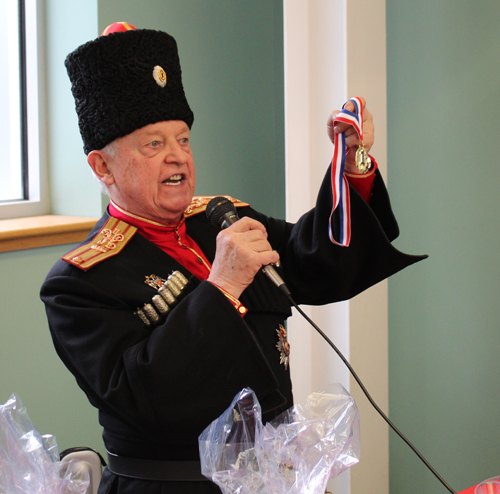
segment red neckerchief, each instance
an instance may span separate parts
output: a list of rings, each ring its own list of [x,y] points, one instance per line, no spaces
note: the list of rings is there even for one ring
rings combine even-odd
[[[109,209],[110,215],[118,219],[126,222],[138,228],[138,232],[160,248],[196,276],[199,280],[206,280],[210,274],[211,265],[201,250],[194,241],[186,233],[185,219],[183,217],[179,222],[168,224],[162,224],[139,216],[128,212],[110,201]]]

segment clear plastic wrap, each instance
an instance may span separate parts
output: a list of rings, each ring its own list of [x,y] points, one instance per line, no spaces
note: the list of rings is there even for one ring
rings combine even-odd
[[[59,459],[59,453],[55,437],[50,435],[42,435],[38,432],[29,418],[27,411],[18,397],[14,393],[5,404],[0,406],[0,493],[5,494],[85,494],[90,483],[89,471],[74,478],[71,470],[66,463],[62,469]]]
[[[354,400],[341,385],[333,385],[331,392],[317,392],[310,395],[304,404],[296,405],[266,425],[262,424],[261,407],[253,391],[248,388],[243,389],[234,399],[230,407],[199,436],[199,444],[202,474],[218,485],[224,494],[323,494],[328,480],[359,461],[360,444],[359,439],[359,413]]]
[[[500,494],[500,477],[495,477],[484,481],[477,485],[474,492],[476,494]]]

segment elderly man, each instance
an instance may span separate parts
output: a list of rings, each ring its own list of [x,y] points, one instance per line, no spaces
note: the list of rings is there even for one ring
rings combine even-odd
[[[220,489],[200,475],[197,438],[201,431],[227,408],[235,394],[245,387],[253,388],[259,398],[265,422],[293,405],[285,321],[291,314],[289,299],[261,273],[262,266],[281,262],[277,268],[297,303],[324,304],[346,299],[422,258],[399,253],[389,242],[399,234],[376,163],[369,172],[360,176],[350,152],[345,165],[351,186],[352,231],[349,248],[332,243],[327,232],[333,205],[330,170],[318,195],[317,206],[293,224],[266,216],[232,198],[241,219],[223,231],[211,224],[204,213],[208,199],[195,196],[195,168],[189,142],[193,116],[184,94],[175,40],[163,31],[137,30],[122,22],[117,28],[75,50],[66,60],[88,163],[110,197],[108,210],[85,241],[55,264],[42,287],[41,296],[46,308],[55,349],[99,413],[109,460],[99,493],[217,493]],[[335,111],[327,124],[330,138],[344,131],[351,149],[360,144],[357,133],[348,124],[334,124]],[[371,114],[365,110],[364,143],[368,150],[374,139]]]

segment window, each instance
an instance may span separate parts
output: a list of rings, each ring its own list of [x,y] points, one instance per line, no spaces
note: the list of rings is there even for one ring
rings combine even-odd
[[[0,218],[9,218],[42,214],[46,213],[46,199],[43,184],[44,171],[41,167],[43,163],[40,147],[40,133],[39,129],[41,92],[42,88],[39,75],[39,64],[41,49],[38,37],[41,14],[37,0],[0,0],[1,11],[4,19],[4,28],[0,35],[3,48],[0,52],[0,66],[5,68],[0,75],[0,162]]]

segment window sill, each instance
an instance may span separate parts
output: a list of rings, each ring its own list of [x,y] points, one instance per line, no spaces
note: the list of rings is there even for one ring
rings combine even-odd
[[[4,252],[79,242],[85,239],[88,234],[99,218],[79,217],[51,215],[40,216],[0,220],[0,252]]]

